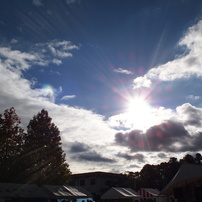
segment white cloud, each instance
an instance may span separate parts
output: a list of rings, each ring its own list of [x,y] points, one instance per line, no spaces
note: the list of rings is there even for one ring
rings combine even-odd
[[[134,73],[130,71],[125,69],[120,68],[112,70],[117,73],[126,74],[132,74]]]
[[[24,70],[29,68],[30,66],[30,62],[33,62],[37,60],[36,56],[28,53],[17,51],[19,50],[11,50],[10,48],[4,47],[0,47],[0,56],[1,60],[7,68],[12,68],[13,70],[13,67],[18,69],[19,70]]]
[[[134,80],[134,88],[138,88],[143,86],[146,87],[150,87],[152,81],[157,80],[168,81],[172,81],[178,79],[186,79],[191,77],[192,76],[202,77],[202,67],[201,69],[202,63],[202,20],[195,25],[189,28],[189,29],[183,38],[180,40],[179,45],[181,46],[185,46],[189,51],[187,55],[183,55],[179,57],[172,61],[166,63],[166,64],[158,66],[158,67],[150,69],[147,74],[146,73],[143,77],[139,77],[135,79]]]
[[[196,135],[196,133],[201,131],[202,129],[202,118],[201,120],[202,114],[202,109],[200,108],[198,108],[188,103],[186,103],[182,105],[177,107],[176,109],[177,115],[175,119],[183,123],[185,127],[189,132],[192,135]]]
[[[17,43],[19,41],[15,39],[12,39],[11,42],[13,44]]]
[[[43,5],[42,0],[33,0],[32,3],[33,5],[39,7],[39,6],[43,6],[44,4]]]
[[[195,100],[200,100],[201,98],[201,96],[192,95],[188,95],[186,98],[186,99]]]
[[[156,108],[151,108],[149,112],[144,117],[141,121],[142,124],[141,124],[139,128],[138,122],[141,118],[137,116],[131,116],[130,114],[126,113],[116,115],[109,117],[108,122],[111,127],[117,128],[120,130],[128,131],[135,130],[140,130],[143,132],[147,131],[149,128],[160,124],[168,121],[172,121],[177,123],[181,123],[191,136],[195,136],[202,131],[202,109],[194,106],[189,103],[185,103],[181,105],[176,107],[176,109],[171,109],[162,107]]]
[[[98,147],[102,148],[97,155],[98,157],[102,153],[108,152],[108,148],[106,152],[105,145],[113,142],[115,130],[110,128],[101,115],[97,114],[92,111],[79,108],[70,107],[66,105],[59,105],[54,103],[57,93],[62,91],[61,87],[57,90],[50,86],[45,87],[40,89],[34,88],[32,81],[23,78],[22,71],[28,68],[37,61],[36,56],[24,52],[16,51],[4,47],[0,49],[2,61],[0,63],[0,93],[1,97],[0,102],[0,115],[6,110],[13,106],[16,110],[16,112],[20,118],[23,126],[25,128],[31,118],[44,108],[49,112],[50,117],[52,117],[53,121],[58,127],[61,132],[62,141],[63,145],[69,142],[77,141],[81,142],[85,142],[95,151]],[[71,159],[71,155],[67,155],[67,161],[70,165],[71,172],[81,172],[80,168],[81,164]],[[100,164],[94,163],[93,162],[89,165],[85,164],[83,169],[92,169],[92,164],[95,169],[100,169]],[[63,97],[66,98],[74,98],[75,95]],[[15,70],[17,65],[14,63],[18,63],[18,71]],[[43,57],[40,57],[41,61],[43,62]],[[64,151],[69,148],[64,147]]]
[[[114,135],[117,131],[109,127],[131,128],[136,126],[125,114],[110,117],[108,122],[104,121],[104,117],[91,111],[80,108],[76,108],[65,105],[59,105],[54,103],[57,94],[54,88],[47,88],[37,89],[32,86],[32,82],[25,79],[22,75],[22,71],[29,69],[32,65],[36,64],[44,66],[53,63],[59,65],[62,58],[72,56],[71,51],[80,48],[70,43],[72,42],[55,40],[48,43],[38,44],[32,49],[32,53],[23,52],[5,47],[0,48],[0,96],[1,94],[0,104],[1,114],[4,110],[14,106],[25,128],[29,120],[43,108],[47,110],[60,130],[64,149],[69,150],[64,146],[74,141],[83,142],[90,146],[91,151],[95,150],[101,154],[107,153],[110,159],[116,159],[117,163],[110,165],[95,163],[91,162],[90,164],[73,161],[67,152],[67,161],[70,165],[70,169],[75,172],[94,170],[104,170],[108,171],[116,166],[120,172],[125,169],[130,169],[134,171],[134,163],[127,163],[122,159],[114,157],[121,151],[123,154],[127,154],[128,150],[116,145],[113,145]],[[181,45],[185,45],[191,50],[187,55],[150,70],[145,76],[136,78],[136,87],[149,87],[154,79],[173,80],[177,78],[187,78],[192,75],[201,76],[199,65],[201,62],[200,55],[201,45],[201,38],[198,27],[202,27],[200,22],[196,27],[191,28],[186,36],[180,41]],[[202,131],[201,121],[198,117],[202,117],[201,109],[195,107],[187,103],[177,107],[175,110],[162,108],[153,109],[151,114],[154,118],[150,124],[157,124],[164,120],[172,120],[182,123],[192,136],[196,136],[196,132]],[[74,95],[67,96],[65,99],[69,99],[74,97]],[[58,89],[61,93],[62,88]],[[140,166],[144,166],[143,162]],[[148,159],[151,155],[150,153]]]
[[[133,82],[134,86],[133,87],[134,89],[142,87],[147,87],[147,88],[151,86],[152,82],[151,84],[151,80],[147,79],[147,77],[145,76],[141,77],[137,77],[136,80],[135,78]]]
[[[71,4],[77,2],[79,0],[66,0],[67,5],[68,4]]]
[[[57,59],[53,59],[52,62],[53,64],[60,65],[62,64],[62,61]]]
[[[78,46],[74,45],[72,45],[70,41],[60,41],[54,40],[54,41],[47,43],[47,45],[53,55],[53,56],[61,58],[70,57],[72,57],[72,55],[69,51],[76,49],[78,49]]]
[[[74,45],[69,41],[60,41],[54,40],[48,43],[43,43],[37,44],[33,46],[30,48],[30,52],[22,52],[18,50],[13,50],[9,47],[0,47],[0,55],[1,63],[8,68],[12,69],[13,71],[17,71],[26,70],[30,68],[30,66],[35,65],[46,66],[50,64],[51,63],[58,65],[62,64],[62,61],[58,58],[72,57],[73,55],[69,52],[75,49],[78,49],[78,46]],[[51,52],[51,57],[50,55]]]
[[[100,170],[107,171],[112,171],[114,167],[118,167],[117,172],[123,172],[127,169],[133,171],[138,168],[135,167],[135,161],[126,163],[126,160],[116,156],[120,151],[127,156],[128,149],[113,144],[114,139],[114,135],[117,131],[109,127],[110,124],[113,127],[119,126],[121,120],[123,125],[123,118],[127,118],[126,117],[119,115],[110,118],[108,122],[104,121],[104,117],[91,111],[80,108],[76,108],[65,105],[58,105],[54,103],[55,96],[55,89],[50,87],[41,89],[33,89],[32,82],[23,78],[21,73],[14,71],[6,66],[5,63],[0,63],[0,93],[1,97],[0,102],[1,115],[6,108],[15,107],[17,113],[20,118],[23,125],[26,129],[29,120],[43,108],[47,109],[50,116],[61,132],[63,148],[67,153],[67,160],[73,173],[80,172]],[[199,131],[201,127],[197,121],[198,116],[202,116],[202,111],[188,104],[180,106],[175,110],[160,108],[152,111],[154,117],[160,122],[160,120],[178,120],[179,122],[187,124],[186,129],[190,131],[190,133],[194,135],[194,131],[196,131],[196,125]],[[90,148],[89,152],[96,151],[94,158],[97,158],[101,160],[114,160],[114,162],[109,164],[100,162],[92,162],[89,164],[72,159],[72,154],[68,153],[68,145],[74,142],[83,142]],[[146,161],[149,162],[149,158],[147,154],[148,160],[146,157],[145,162],[139,163],[140,168],[144,165]],[[102,154],[106,153],[108,154],[107,158],[102,158]],[[198,115],[193,117],[191,113]],[[130,154],[133,158],[134,154],[130,152]],[[60,87],[58,91],[61,92],[62,88]]]
[[[67,100],[76,98],[76,95],[67,95],[65,96],[64,96],[60,99],[63,100]]]
[[[111,127],[127,130],[137,129],[145,131],[146,130],[152,126],[155,125],[159,124],[166,120],[173,119],[175,116],[176,118],[176,113],[174,110],[170,109],[165,109],[164,107],[160,107],[158,108],[153,108],[149,109],[149,111],[141,117],[136,114],[126,113],[116,115],[109,117],[108,122]]]

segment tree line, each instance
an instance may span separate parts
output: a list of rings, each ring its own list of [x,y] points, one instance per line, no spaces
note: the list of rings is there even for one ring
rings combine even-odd
[[[176,157],[171,157],[168,162],[163,162],[159,164],[155,165],[148,164],[144,165],[140,172],[139,171],[135,172],[127,172],[124,174],[128,177],[127,183],[128,185],[136,190],[138,190],[141,188],[154,188],[160,190],[162,190],[170,181],[175,175],[178,171],[182,163],[186,163],[195,164],[202,166],[202,157],[200,153],[196,153],[195,157],[187,153],[182,159],[178,160]]]
[[[60,185],[69,183],[70,178],[70,174],[71,174],[68,163],[66,163],[65,158],[65,154],[62,148],[61,141],[60,132],[56,125],[52,123],[52,119],[49,117],[48,112],[44,109],[32,118],[29,123],[26,131],[20,127],[20,120],[16,113],[15,109],[12,106],[12,108],[5,110],[4,114],[0,114],[0,183],[31,183],[40,185],[45,184],[56,184]]]

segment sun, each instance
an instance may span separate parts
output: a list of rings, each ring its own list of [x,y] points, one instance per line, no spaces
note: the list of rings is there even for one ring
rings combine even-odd
[[[128,110],[127,108],[128,113],[137,114],[140,116],[144,116],[144,114],[148,112],[150,108],[149,104],[144,100],[142,99],[133,99],[129,101],[128,104],[128,108],[127,106]]]
[[[125,115],[126,115],[127,120],[133,128],[139,129],[144,131],[145,130],[153,123],[152,107],[150,105],[144,98],[131,98],[127,103]]]
[[[109,118],[109,122],[110,126],[121,129],[122,130],[140,130],[144,133],[151,127],[158,124],[162,122],[162,119],[159,113],[159,108],[151,105],[148,99],[142,96],[143,97],[139,96],[134,97],[130,96],[125,99],[125,106],[123,109],[122,113],[113,116]]]

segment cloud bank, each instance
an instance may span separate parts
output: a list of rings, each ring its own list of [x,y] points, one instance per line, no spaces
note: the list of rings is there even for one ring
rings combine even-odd
[[[201,70],[202,62],[202,58],[201,54],[202,50],[202,20],[200,20],[197,24],[189,28],[187,32],[183,38],[180,41],[178,45],[184,47],[188,52],[172,61],[168,62],[167,63],[151,69],[147,72],[144,76],[135,78],[133,82],[133,86],[135,90],[136,89],[142,87],[149,87],[154,83],[159,81],[172,81],[178,79],[187,79],[193,76],[198,77],[202,77],[202,68]]]
[[[118,145],[129,148],[132,152],[143,151],[147,152],[151,151],[155,152],[159,151],[170,152],[176,152],[197,151],[202,150],[201,138],[202,138],[201,134],[202,128],[202,108],[197,108],[188,103],[176,107],[176,111],[170,119],[161,123],[162,124],[155,125],[151,127],[145,132],[141,130],[133,130],[125,132],[120,132],[116,133],[115,137],[115,141]]]
[[[64,149],[67,154],[67,162],[70,163],[70,169],[74,172],[80,172],[82,166],[82,172],[93,170],[101,170],[111,171],[117,166],[116,172],[128,170],[132,170],[143,165],[151,159],[157,159],[161,160],[167,158],[175,152],[202,151],[202,109],[187,103],[178,106],[174,109],[167,109],[163,107],[156,108],[151,111],[151,115],[154,117],[145,131],[135,128],[134,122],[130,122],[129,118],[123,114],[115,115],[106,120],[107,118],[90,110],[77,107],[77,108],[62,104],[56,104],[57,90],[53,88],[36,88],[37,77],[29,80],[24,77],[24,73],[31,68],[47,67],[51,64],[57,65],[61,65],[64,59],[74,57],[73,51],[79,51],[79,46],[73,44],[69,41],[64,41],[55,40],[44,43],[39,43],[32,46],[30,51],[22,51],[14,49],[9,46],[0,47],[0,92],[1,96],[0,103],[1,114],[6,109],[14,106],[20,118],[25,129],[29,120],[43,108],[47,110],[60,130]],[[151,87],[155,82],[164,81],[172,81],[178,79],[187,79],[193,76],[200,78],[202,75],[201,64],[202,66],[202,21],[199,21],[196,25],[190,28],[184,37],[180,40],[179,45],[184,46],[189,52],[167,63],[151,69],[144,76],[134,79],[134,88]],[[186,99],[199,100],[202,98],[197,95],[189,95]],[[125,74],[131,74],[126,70],[119,68],[114,72]],[[62,100],[75,99],[76,95],[70,95],[63,96]],[[13,40],[14,44],[18,44],[17,40]],[[36,3],[42,1],[34,1]]]
[[[108,124],[104,121],[104,117],[89,110],[86,110],[78,107],[76,108],[61,104],[56,104],[55,99],[57,95],[57,90],[52,87],[51,86],[42,88],[35,88],[36,79],[28,80],[23,76],[24,72],[28,70],[35,65],[40,66],[48,65],[57,59],[74,56],[69,52],[79,48],[75,45],[72,45],[70,42],[53,40],[55,41],[42,44],[38,44],[33,48],[31,52],[22,52],[18,50],[13,50],[9,47],[0,47],[0,56],[1,60],[0,67],[0,86],[1,84],[0,92],[1,96],[0,103],[1,114],[6,109],[8,109],[13,106],[21,120],[23,128],[26,128],[29,120],[40,111],[44,108],[49,112],[49,116],[52,117],[53,121],[58,127],[61,132],[62,141],[65,151],[67,151],[66,145],[73,141],[78,141],[71,148],[69,155],[67,155],[67,162],[71,162],[76,151],[80,154],[76,159],[95,162],[116,162],[109,158],[103,157],[99,152],[95,151],[94,145],[104,145],[107,140],[112,142],[115,130],[109,128]],[[68,95],[63,97],[63,100],[71,99],[75,98],[75,95]],[[84,142],[88,139],[88,145],[91,145],[91,151],[88,147],[78,142]],[[80,168],[77,166],[74,171],[75,172]],[[86,153],[79,153],[80,152],[86,150]]]

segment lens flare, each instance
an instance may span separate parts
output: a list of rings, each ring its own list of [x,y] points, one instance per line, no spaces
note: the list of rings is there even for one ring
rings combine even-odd
[[[54,89],[51,85],[47,84],[44,84],[42,87],[42,89],[44,96],[53,96],[54,94]]]
[[[52,87],[52,86],[48,84],[43,84],[45,85],[42,85],[40,89],[38,89],[40,93],[40,94],[42,97],[44,99],[51,102],[55,102],[55,97],[57,94],[57,90]]]

